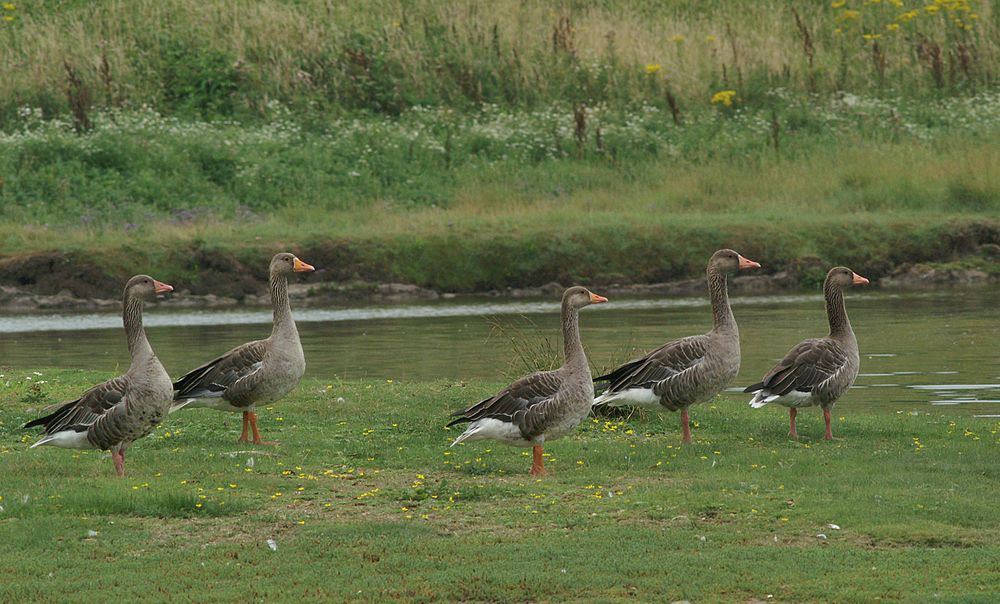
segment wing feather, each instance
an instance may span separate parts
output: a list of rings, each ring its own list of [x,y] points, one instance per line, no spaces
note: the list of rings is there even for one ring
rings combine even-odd
[[[745,393],[764,389],[774,395],[782,396],[792,391],[811,392],[835,376],[848,365],[848,357],[840,344],[829,338],[805,340],[792,348],[780,362],[765,375],[761,382],[746,389]]]
[[[174,382],[175,400],[204,397],[218,397],[239,381],[250,377],[260,368],[266,349],[266,340],[258,340],[241,345],[189,372]]]
[[[607,392],[613,393],[632,388],[648,387],[672,378],[690,370],[704,359],[708,343],[708,335],[698,335],[678,339],[667,343],[641,358],[627,363],[605,375],[594,379],[597,381],[609,381]]]
[[[104,382],[95,386],[88,390],[78,399],[62,404],[52,413],[27,423],[23,428],[30,428],[36,426],[43,426],[44,434],[51,434],[73,426],[89,426],[93,424],[124,400],[130,385],[129,376],[123,375]]]
[[[458,418],[451,421],[448,426],[464,422],[470,422],[485,418],[491,418],[512,421],[515,415],[552,398],[562,385],[563,379],[560,371],[548,371],[532,374],[518,380],[492,397],[483,400],[465,409],[454,412],[452,416]]]

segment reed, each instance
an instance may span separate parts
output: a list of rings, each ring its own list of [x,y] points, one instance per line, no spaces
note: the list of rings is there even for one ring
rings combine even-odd
[[[137,0],[133,2],[40,2],[17,4],[0,23],[0,65],[0,125],[9,125],[20,106],[40,107],[50,116],[80,111],[79,98],[95,109],[148,104],[170,114],[253,117],[266,113],[269,101],[278,101],[302,111],[326,113],[358,110],[394,114],[417,105],[473,108],[488,103],[512,107],[535,107],[559,100],[571,103],[629,105],[640,101],[664,107],[704,105],[717,90],[734,89],[743,105],[765,103],[767,90],[778,87],[815,93],[884,91],[917,96],[960,94],[994,84],[1000,61],[1000,36],[995,3],[984,0],[886,1],[874,3],[857,0],[789,4],[781,0],[585,3],[466,2],[382,0],[364,3],[249,1],[228,3],[187,0]]]

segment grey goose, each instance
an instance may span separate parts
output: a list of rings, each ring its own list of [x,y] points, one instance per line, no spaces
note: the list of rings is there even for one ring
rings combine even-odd
[[[579,310],[589,305],[607,302],[605,298],[577,285],[566,290],[562,298],[561,315],[564,349],[564,364],[556,370],[539,372],[523,377],[493,396],[452,414],[455,418],[448,426],[469,422],[469,426],[452,444],[485,439],[492,439],[509,445],[533,448],[532,475],[544,475],[543,448],[545,443],[565,435],[575,429],[589,413],[594,394],[590,368],[580,339],[578,315]]]
[[[789,408],[789,437],[797,439],[796,420],[797,408],[817,406],[822,407],[825,424],[825,440],[831,440],[831,410],[837,400],[853,385],[860,367],[858,344],[846,311],[843,292],[846,287],[869,284],[869,280],[844,267],[835,267],[828,272],[823,285],[825,302],[830,331],[826,337],[804,340],[790,350],[780,362],[767,373],[761,381],[746,388],[745,393],[755,393],[749,405],[757,409],[773,401]]]
[[[760,267],[759,263],[748,259],[729,248],[715,251],[709,261],[706,270],[713,317],[713,327],[708,333],[672,340],[647,354],[594,379],[595,383],[606,382],[606,388],[594,401],[594,407],[634,406],[680,410],[683,442],[689,443],[691,439],[688,410],[691,405],[709,400],[727,386],[736,376],[740,367],[740,345],[738,328],[730,306],[727,288],[727,276],[741,270]]]
[[[31,448],[46,445],[65,448],[111,450],[117,476],[124,477],[124,453],[131,443],[149,434],[169,412],[173,396],[170,379],[151,347],[142,324],[143,303],[161,293],[171,292],[173,288],[146,275],[138,275],[131,278],[124,287],[123,320],[131,362],[126,373],[90,388],[77,399],[60,405],[53,413],[26,423],[24,429],[42,425],[45,434]]]
[[[305,371],[305,359],[298,332],[291,313],[287,289],[287,274],[294,272],[312,272],[315,268],[290,253],[278,253],[272,259],[269,266],[269,283],[273,312],[272,334],[268,338],[243,344],[194,369],[175,381],[173,385],[175,402],[171,412],[183,408],[204,407],[243,414],[243,427],[239,442],[247,442],[251,431],[253,444],[274,444],[261,439],[257,425],[256,406],[272,403],[284,397],[296,387]]]

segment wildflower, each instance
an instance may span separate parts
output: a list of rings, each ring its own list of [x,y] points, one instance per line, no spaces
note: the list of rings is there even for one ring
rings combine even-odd
[[[929,5],[923,8],[927,14],[933,14],[937,13],[940,9],[940,7],[935,5]]]
[[[886,25],[886,30],[892,32],[897,31],[900,27],[898,23],[890,23]]]
[[[858,20],[860,17],[860,11],[847,9],[842,12],[839,18],[840,21]]]
[[[716,36],[710,34],[705,37],[705,41],[710,43],[716,41]]]
[[[13,3],[9,2],[6,2],[2,5],[4,10],[9,11],[13,11],[17,8],[16,7]]]
[[[686,39],[687,38],[683,35],[679,34],[672,36],[671,40],[676,43],[679,44],[683,43]]]
[[[863,37],[866,40],[876,40],[880,38],[881,38],[881,34],[864,34]]]
[[[846,4],[846,0],[836,0],[832,2],[830,6],[835,9],[843,8]]]
[[[653,74],[659,72],[661,69],[661,65],[657,63],[651,63],[645,65],[645,70],[647,74]]]
[[[733,99],[737,92],[733,90],[725,90],[714,93],[711,99],[711,103],[714,104],[722,103],[725,107],[731,107],[733,103]]]

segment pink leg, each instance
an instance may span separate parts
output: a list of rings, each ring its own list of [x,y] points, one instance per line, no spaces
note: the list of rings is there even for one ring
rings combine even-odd
[[[825,423],[825,431],[824,440],[832,440],[831,423],[831,412],[829,408],[824,408],[823,412]]]
[[[793,407],[789,407],[789,423],[790,421],[789,437],[796,440],[798,439],[798,436],[796,426],[796,421],[797,409]]]
[[[271,441],[263,441],[260,436],[257,425],[257,417],[255,413],[251,412],[250,415],[250,424],[252,429],[253,437],[253,444],[262,445],[274,445],[278,443]]]
[[[115,467],[116,471],[116,475],[121,478],[125,476],[124,467],[124,451],[112,451],[112,457]]]
[[[249,442],[249,435],[250,417],[252,413],[246,410],[243,414],[243,424],[242,433],[237,442]]]
[[[688,411],[688,407],[683,407],[681,410],[681,415],[682,437],[683,443],[690,443],[692,439],[691,438],[690,423]]]
[[[544,476],[548,472],[544,469],[543,456],[543,447],[539,445],[533,446],[533,462],[530,474],[534,476]]]

